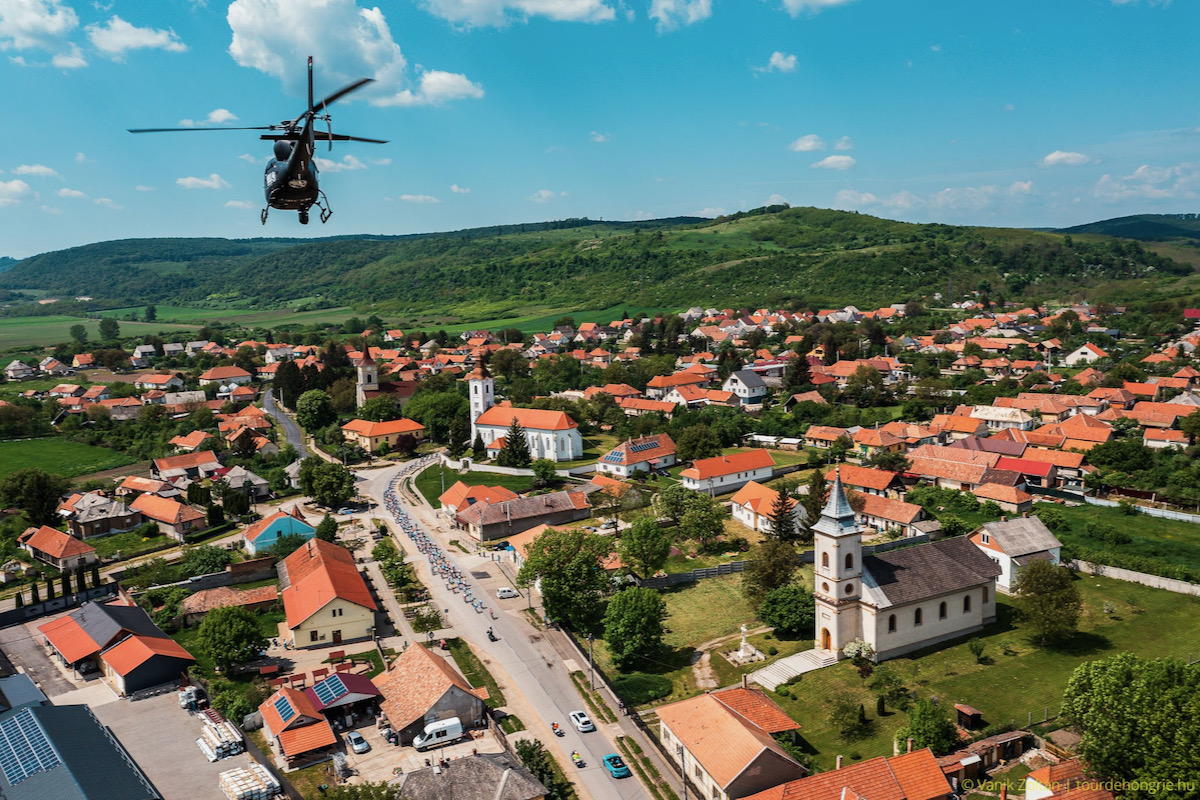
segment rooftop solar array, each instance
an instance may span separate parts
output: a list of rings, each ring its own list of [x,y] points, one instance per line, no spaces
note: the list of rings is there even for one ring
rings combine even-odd
[[[622,460],[622,455],[615,451],[613,451],[605,455],[602,460],[609,463],[620,463]]]
[[[282,721],[286,723],[292,719],[296,715],[296,711],[286,696],[281,695],[274,701],[274,707],[278,713]]]
[[[320,682],[314,686],[314,691],[322,705],[328,705],[335,700],[345,695],[348,691],[340,676],[335,674]]]
[[[650,449],[654,449],[659,447],[659,443],[656,439],[652,441],[633,444],[630,448],[631,452],[641,452]]]
[[[62,763],[57,753],[48,740],[45,733],[28,708],[0,722],[0,769],[10,785],[15,785],[34,774],[52,769]]]

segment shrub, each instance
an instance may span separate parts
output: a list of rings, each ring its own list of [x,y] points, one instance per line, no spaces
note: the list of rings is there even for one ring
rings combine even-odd
[[[1057,508],[1050,506],[1045,506],[1035,509],[1034,514],[1053,532],[1062,532],[1068,530],[1070,526],[1067,517],[1063,511]]]
[[[778,654],[778,648],[773,645],[767,648],[767,654],[773,656]]]
[[[656,700],[670,695],[672,691],[672,683],[669,678],[659,675],[633,672],[616,678],[612,682],[614,690],[624,699],[627,704],[642,705],[650,703]]]

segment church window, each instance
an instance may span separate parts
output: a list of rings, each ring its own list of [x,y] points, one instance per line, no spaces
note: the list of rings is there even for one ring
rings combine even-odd
[[[829,556],[828,552],[822,552],[822,568],[829,568]]]
[[[896,632],[897,628],[897,623],[896,616],[893,614],[889,615],[888,622],[888,632],[892,633]]]
[[[822,585],[822,590],[824,593],[828,593],[830,588],[828,583],[823,582]]]
[[[478,395],[479,391],[479,387],[477,383],[472,387],[473,389],[474,394]]]
[[[845,592],[847,595],[851,595],[854,591],[854,587],[852,583],[846,585]]]
[[[947,619],[947,605],[944,601],[939,604],[939,619]]]
[[[970,613],[971,609],[971,598],[969,594],[963,598],[963,613]]]
[[[854,559],[853,554],[847,554],[845,557],[845,570],[852,570],[854,567]]]
[[[914,625],[919,626],[922,624],[923,618],[923,610],[919,608],[914,611]]]

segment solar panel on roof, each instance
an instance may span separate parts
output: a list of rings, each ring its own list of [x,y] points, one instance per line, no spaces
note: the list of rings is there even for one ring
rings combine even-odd
[[[52,769],[61,764],[61,760],[30,710],[26,709],[0,723],[0,769],[10,785],[15,785],[34,774]]]
[[[282,720],[285,724],[297,714],[295,710],[286,696],[280,696],[274,703],[274,707]]]
[[[609,463],[619,463],[623,460],[621,454],[614,452],[610,452],[604,456],[602,460]]]
[[[320,682],[314,686],[314,691],[320,701],[324,705],[328,705],[336,699],[346,694],[348,691],[340,676],[336,674]]]
[[[632,445],[630,449],[633,452],[640,452],[649,449],[657,448],[660,444],[656,441],[650,441]]]

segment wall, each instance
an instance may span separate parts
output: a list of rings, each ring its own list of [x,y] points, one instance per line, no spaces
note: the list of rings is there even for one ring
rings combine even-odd
[[[1099,564],[1094,564],[1077,560],[1072,560],[1062,562],[1070,569],[1088,574],[1103,576],[1123,581],[1136,583],[1147,586],[1187,595],[1200,596],[1200,585],[1167,578]]]
[[[86,591],[58,597],[36,604],[32,604],[0,613],[0,628],[22,623],[64,610],[78,607],[91,600],[107,598],[117,595],[118,583],[110,583]]]

